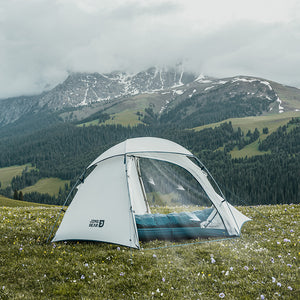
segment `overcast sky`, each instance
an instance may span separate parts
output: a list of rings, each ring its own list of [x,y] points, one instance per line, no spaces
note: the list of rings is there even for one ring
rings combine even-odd
[[[242,75],[253,75],[286,84],[300,87],[300,0],[138,0],[0,0],[0,98],[38,93],[63,81],[70,72],[109,72],[115,70],[122,70],[136,72],[151,66],[170,66],[183,61],[184,68],[200,74],[219,77]]]

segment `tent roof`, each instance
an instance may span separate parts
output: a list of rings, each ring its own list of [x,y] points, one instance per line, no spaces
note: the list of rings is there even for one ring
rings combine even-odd
[[[127,154],[147,153],[151,152],[164,153],[174,153],[192,156],[192,153],[180,145],[174,142],[165,139],[152,137],[142,137],[136,138],[128,139],[114,146],[106,151],[94,160],[89,166],[90,167],[102,161],[111,157]]]

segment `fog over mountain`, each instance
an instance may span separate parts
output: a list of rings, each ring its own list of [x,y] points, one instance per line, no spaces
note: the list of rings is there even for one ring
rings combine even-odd
[[[46,89],[50,89],[62,82],[73,72],[108,73],[116,70],[134,73],[152,66],[167,67],[182,63],[185,70],[221,78],[230,76],[245,75],[261,77],[297,87],[300,87],[300,34],[300,2],[296,0],[255,0],[246,2],[235,0],[221,1],[185,0],[119,0],[115,1],[73,0],[60,0],[26,1],[17,0],[13,1],[0,1],[0,40],[1,44],[0,57],[0,99],[24,95],[38,94]]]
[[[230,111],[228,117],[260,114],[270,112],[299,111],[300,89],[289,87],[261,78],[246,76],[239,76],[223,78],[210,77],[200,74],[185,72],[181,65],[171,68],[162,68],[154,67],[135,73],[118,72],[104,73],[72,73],[67,78],[52,89],[33,96],[22,96],[5,99],[0,102],[0,127],[13,123],[18,120],[29,118],[43,114],[60,116],[63,120],[74,121],[82,120],[88,117],[92,120],[95,113],[111,115],[112,111],[120,113],[125,110],[134,111],[141,116],[144,112],[153,118],[155,114],[162,120],[167,119],[175,123],[182,118],[187,118],[191,124],[190,113],[196,115],[196,124],[199,120],[200,114],[207,110],[219,110],[223,116],[230,105],[234,107]],[[243,109],[243,114],[231,112],[236,109],[241,105],[246,105]]]

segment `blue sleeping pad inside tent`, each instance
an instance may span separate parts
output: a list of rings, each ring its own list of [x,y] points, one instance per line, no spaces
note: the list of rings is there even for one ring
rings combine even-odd
[[[171,240],[181,239],[196,238],[202,236],[222,236],[226,235],[226,231],[222,229],[201,228],[200,223],[206,220],[213,210],[213,208],[210,208],[199,211],[189,212],[174,213],[164,214],[153,214],[135,215],[135,218],[138,231],[139,239],[142,240],[164,239]]]

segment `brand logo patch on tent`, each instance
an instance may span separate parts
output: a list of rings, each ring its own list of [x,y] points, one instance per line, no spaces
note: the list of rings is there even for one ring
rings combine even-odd
[[[90,219],[89,227],[103,227],[104,225],[104,220],[102,220],[92,219],[91,221]]]

